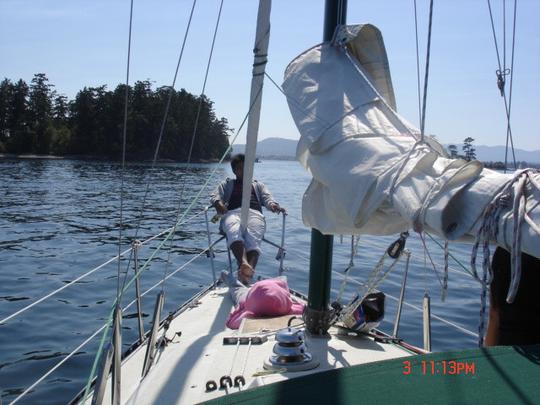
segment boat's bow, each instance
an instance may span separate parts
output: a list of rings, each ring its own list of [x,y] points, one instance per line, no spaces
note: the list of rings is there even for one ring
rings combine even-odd
[[[152,367],[145,377],[141,378],[146,346],[141,346],[124,359],[122,366],[121,404],[191,404],[206,401],[217,397],[311,374],[411,355],[410,351],[392,342],[384,343],[372,337],[346,333],[336,328],[331,328],[326,336],[319,337],[305,336],[305,346],[312,356],[315,366],[303,371],[289,371],[278,366],[268,371],[269,358],[275,353],[276,331],[287,327],[290,316],[275,318],[246,319],[238,331],[226,328],[225,322],[233,306],[226,287],[209,290],[186,305],[170,323],[167,330],[161,328],[159,336],[166,336],[169,343],[161,345]],[[111,383],[109,379],[104,399],[109,400]],[[234,386],[227,386],[228,376]]]

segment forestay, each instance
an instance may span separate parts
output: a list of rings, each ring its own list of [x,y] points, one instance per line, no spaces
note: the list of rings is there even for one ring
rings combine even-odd
[[[302,210],[304,223],[326,234],[392,234],[412,228],[418,231],[427,230],[450,240],[475,237],[481,229],[486,208],[495,201],[500,215],[493,217],[497,223],[488,236],[504,246],[510,248],[521,233],[521,250],[540,258],[540,238],[537,225],[540,221],[540,175],[534,171],[520,172],[515,176],[484,169],[481,162],[447,158],[442,146],[429,136],[422,141],[418,130],[397,114],[386,53],[380,31],[370,24],[341,28],[332,44],[324,43],[307,50],[292,61],[286,70],[283,87],[288,99],[290,110],[301,135],[297,150],[297,159],[314,176],[304,196]],[[513,207],[521,211],[518,228],[514,229]],[[523,199],[518,198],[523,191]]]

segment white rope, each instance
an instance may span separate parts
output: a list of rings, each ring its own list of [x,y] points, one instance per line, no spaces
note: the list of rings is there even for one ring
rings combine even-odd
[[[21,399],[25,396],[45,379],[63,364],[72,357],[82,348],[87,344],[99,333],[106,327],[109,325],[107,323],[97,330],[88,338],[70,353],[41,377],[36,381],[29,387],[23,391],[20,395],[11,402],[10,401],[10,405],[17,403]]]
[[[443,323],[453,327],[469,335],[474,337],[478,337],[478,335],[457,324],[440,317],[432,313],[431,314],[432,317]],[[419,312],[423,312],[423,309],[413,304],[403,301],[403,304],[409,307],[418,311]],[[385,293],[385,296],[397,302],[399,301],[399,299],[389,294]],[[363,283],[357,280],[351,279],[352,282],[359,285],[363,285]],[[343,278],[345,276],[337,271],[332,272]]]
[[[38,385],[53,372],[59,368],[59,367],[76,354],[76,352],[85,346],[99,333],[106,327],[109,325],[106,323],[97,330],[88,338],[83,342],[63,359],[58,363],[54,366],[35,382],[16,398],[11,404],[14,404],[27,394],[34,388]],[[171,277],[208,251],[208,248],[206,248],[197,255],[168,275],[167,279]],[[161,281],[151,287],[141,294],[141,298],[146,295],[160,285]],[[124,312],[132,306],[137,300],[135,299],[125,306],[122,310]]]
[[[478,338],[478,334],[468,330],[462,326],[447,320],[441,317],[431,313],[431,317],[445,324],[453,327],[464,333],[473,337]],[[413,304],[403,301],[403,304],[419,312],[423,312],[423,309]],[[305,259],[305,260],[309,260],[309,256],[296,252],[292,252],[292,254]],[[332,273],[342,278],[347,276],[341,272],[336,270],[332,270]],[[397,302],[400,300],[396,297],[385,292],[385,296]],[[350,279],[351,282],[358,285],[363,285],[364,283],[360,281],[354,279]],[[462,272],[451,268],[448,269],[457,273],[466,274]],[[373,243],[368,244],[375,247],[380,247]],[[365,245],[367,244],[364,239],[363,244]],[[461,287],[467,287],[466,285]]]
[[[444,264],[443,283],[441,297],[441,301],[444,302],[446,298],[447,294],[448,286],[448,279],[449,265],[448,261],[449,255],[449,251],[448,247],[449,245],[448,240],[445,240],[444,249]]]
[[[143,297],[156,288],[165,281],[167,280],[183,269],[188,265],[204,254],[210,249],[206,248],[197,255],[172,272],[166,276],[163,280],[161,280],[148,289],[142,293],[141,294],[140,296]],[[135,299],[129,303],[124,309],[125,310],[132,306],[137,300],[138,299]]]
[[[525,194],[527,180],[534,186],[540,189],[539,184],[531,174],[539,172],[533,169],[526,169],[517,172],[485,208],[482,219],[482,223],[472,249],[471,258],[471,265],[474,276],[482,285],[479,329],[479,346],[482,346],[485,327],[485,321],[487,309],[487,289],[492,279],[492,270],[490,264],[490,253],[489,244],[491,240],[497,241],[500,215],[504,209],[509,208],[512,192],[514,196],[512,204],[513,220],[513,235],[511,247],[511,280],[506,299],[507,303],[512,303],[517,293],[521,276],[521,227],[524,222],[533,222],[527,214],[526,207],[527,202]],[[483,272],[482,279],[479,278],[476,268],[476,261],[479,245],[482,241],[483,245],[483,259],[482,266]],[[530,228],[540,234],[537,230],[538,226]]]
[[[94,268],[80,276],[56,290],[44,296],[19,310],[5,318],[0,321],[0,325],[14,318],[28,310],[60,292],[65,289],[75,284],[81,280],[92,274],[97,271],[114,261],[118,259],[118,254],[100,265]],[[166,233],[170,232],[172,228],[171,227],[141,242],[141,245],[144,245],[150,242]],[[188,218],[185,222],[188,222],[193,219],[205,211],[203,210]],[[131,247],[120,253],[122,257],[123,256],[132,251]]]

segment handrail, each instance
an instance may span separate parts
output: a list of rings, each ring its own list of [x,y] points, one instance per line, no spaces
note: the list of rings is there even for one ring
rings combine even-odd
[[[459,325],[431,313],[431,317],[439,321],[455,328],[459,330],[464,333],[477,338],[478,336],[475,332],[470,331]],[[419,312],[423,312],[423,309],[413,304],[403,301],[403,304]],[[385,296],[395,301],[399,301],[399,299],[389,294],[385,293]],[[362,282],[352,279],[350,282],[361,285],[363,284]],[[335,270],[332,272],[344,278],[344,275]]]
[[[105,323],[90,336],[49,370],[11,402],[10,405],[16,403],[30,392],[45,379],[79,351],[108,326],[108,323]],[[165,279],[168,279],[204,254],[209,249],[205,249],[189,260],[166,277]],[[149,293],[154,289],[160,285],[163,281],[159,281],[140,295],[142,297]],[[135,299],[123,308],[121,312],[124,312],[134,304],[137,300]]]
[[[108,326],[108,323],[105,323],[71,352],[67,355],[13,400],[10,404],[15,404],[34,389],[38,385],[72,357]],[[143,292],[140,297],[145,296],[159,286],[164,281],[170,278],[187,267],[191,263],[209,251],[209,248],[205,248],[186,262],[172,272],[163,280],[161,280]],[[477,338],[479,336],[459,325],[431,313],[431,317],[460,331],[473,337]],[[417,311],[422,312],[422,308],[402,300],[403,304]],[[137,299],[134,299],[121,310],[124,312],[137,302]],[[140,244],[144,244],[154,239],[168,230],[161,233],[150,238]],[[395,301],[400,301],[399,299],[389,294],[385,293],[387,297]],[[363,285],[363,283],[352,278],[350,281],[359,285]],[[212,243],[212,247],[225,238],[222,237]],[[333,272],[340,277],[345,277],[339,272],[334,270]],[[201,214],[202,211],[189,219]],[[112,258],[108,263],[116,258]],[[32,304],[37,304],[37,302]]]
[[[41,377],[37,380],[29,387],[26,389],[17,397],[9,404],[12,405],[16,403],[30,392],[46,378],[51,374],[74,355],[82,348],[85,346],[107,326],[107,323],[97,330],[88,338],[70,353],[58,363],[54,366]]]
[[[0,325],[5,323],[44,301],[76,283],[104,267],[119,258],[119,255],[116,255],[110,259],[78,277],[70,282],[57,289],[22,308],[10,315],[0,321]],[[142,245],[146,244],[166,233],[170,232],[174,227],[170,227],[165,230],[139,243]],[[195,218],[205,211],[203,210],[186,219],[183,223],[187,222]],[[120,254],[121,257],[132,251],[134,247],[130,247]]]
[[[432,313],[431,317],[443,323],[456,329],[465,334],[469,335],[473,337],[478,338],[478,334],[468,330],[462,326],[447,320],[443,318]],[[404,301],[402,304],[419,312],[423,312],[422,308],[408,302]],[[393,296],[385,292],[385,296],[399,303],[399,298]],[[340,272],[336,270],[331,271],[338,276],[342,278],[346,276]],[[355,284],[362,285],[363,283],[359,281],[354,279],[350,279],[349,281]],[[307,260],[307,256],[292,252],[293,256],[302,257]],[[461,274],[466,274],[455,270],[453,270]]]

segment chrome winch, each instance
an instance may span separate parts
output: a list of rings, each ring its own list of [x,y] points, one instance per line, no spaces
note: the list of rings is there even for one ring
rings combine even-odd
[[[304,331],[296,328],[289,327],[276,333],[276,342],[273,348],[273,353],[264,363],[264,368],[270,370],[280,370],[285,369],[290,372],[309,370],[318,366],[319,364],[310,353],[307,352],[307,347],[305,343],[305,338]]]

